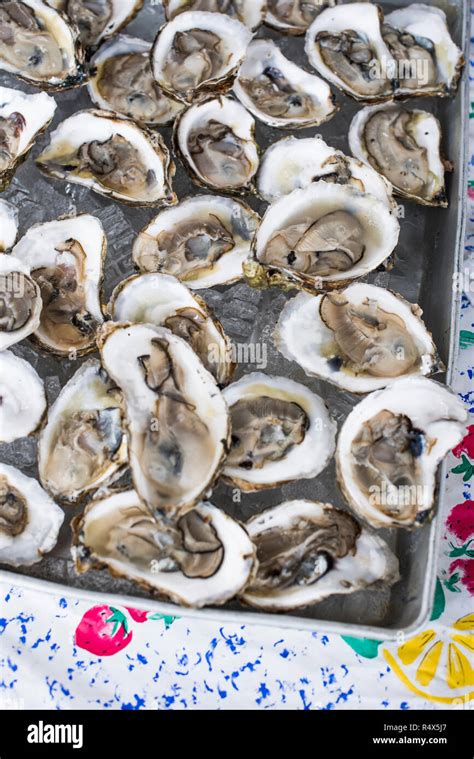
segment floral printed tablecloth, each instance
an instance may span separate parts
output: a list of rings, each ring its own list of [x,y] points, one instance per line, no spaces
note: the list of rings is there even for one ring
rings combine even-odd
[[[188,708],[301,709],[433,709],[439,707],[474,708],[474,499],[470,493],[474,475],[474,419],[463,440],[449,458],[448,495],[442,519],[445,531],[439,549],[437,592],[432,620],[419,635],[388,644],[377,641],[253,626],[226,625],[161,615],[114,606],[114,602],[92,607],[71,595],[57,596],[0,584],[0,708],[91,709],[184,709]],[[474,415],[474,297],[472,291],[462,298],[460,345],[455,388]],[[470,159],[468,222],[466,238],[466,266],[474,266],[474,154]],[[474,101],[471,105],[471,148],[474,152]],[[467,67],[474,88],[473,59]]]

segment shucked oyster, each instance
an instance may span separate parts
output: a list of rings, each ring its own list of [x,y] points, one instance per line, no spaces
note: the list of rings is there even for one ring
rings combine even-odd
[[[204,367],[190,346],[166,328],[140,324],[130,325],[110,322],[103,327],[98,343],[104,368],[123,392],[125,402],[129,445],[129,458],[135,487],[140,498],[154,515],[171,518],[189,511],[205,494],[219,473],[228,448],[229,434],[229,419],[227,407],[213,377]]]
[[[374,527],[419,527],[425,523],[433,510],[437,468],[444,457],[463,437],[467,412],[461,401],[445,386],[423,377],[406,377],[393,382],[388,388],[371,393],[354,408],[345,421],[339,435],[336,454],[337,475],[343,493],[352,509]]]
[[[245,57],[234,86],[234,92],[244,106],[265,123],[278,128],[299,128],[319,125],[333,117],[337,110],[332,93],[326,82],[318,77],[308,73],[286,58],[272,40],[258,39],[249,45]]]
[[[254,244],[254,260],[244,265],[245,275],[251,285],[258,286],[276,285],[286,287],[299,287],[314,292],[343,286],[350,280],[361,277],[386,261],[390,256],[398,240],[399,224],[386,205],[372,196],[363,194],[349,186],[319,182],[304,189],[296,190],[273,203],[267,210],[258,229]]]
[[[240,22],[224,14],[201,12],[183,12],[163,27],[156,38],[151,55],[152,66],[155,79],[164,90],[176,95],[185,101],[191,102],[197,94],[221,89],[229,86],[244,56],[252,35],[248,28]]]
[[[37,328],[40,322],[40,316],[42,305],[40,290],[30,272],[30,267],[14,256],[2,254],[0,258],[0,351],[14,345],[33,333]]]
[[[283,377],[272,377],[259,372],[255,372],[245,376],[225,389],[223,395],[230,408],[232,433],[231,446],[224,470],[225,479],[245,491],[254,491],[279,486],[291,480],[315,478],[325,467],[334,453],[336,428],[322,399],[303,385]]]
[[[122,28],[129,23],[142,6],[144,0],[48,0],[48,4],[64,12],[70,21],[77,26],[81,43],[86,48],[94,47],[116,33]]]
[[[232,357],[232,346],[220,323],[202,299],[192,293],[187,287],[172,276],[158,273],[150,273],[133,276],[123,281],[114,289],[108,309],[112,319],[119,322],[146,323],[168,328],[176,335],[184,339],[193,348],[205,367],[215,378],[219,385],[225,385],[231,380],[235,367]]]
[[[284,502],[250,519],[246,524],[249,534],[257,549],[257,574],[241,595],[242,600],[249,605],[268,611],[283,611],[311,605],[319,602],[329,596],[354,592],[361,589],[394,584],[399,578],[398,561],[382,539],[361,528],[354,518],[328,504],[303,500]]]
[[[307,187],[316,182],[322,181],[352,186],[356,189],[374,196],[385,204],[390,209],[395,205],[392,196],[392,185],[369,165],[359,160],[345,155],[340,151],[326,144],[322,137],[312,137],[304,138],[286,137],[272,144],[265,152],[261,160],[257,180],[257,191],[267,202],[271,203],[296,189]]]
[[[101,194],[132,205],[150,206],[167,205],[177,201],[171,187],[171,178],[174,173],[174,165],[164,143],[158,133],[141,128],[131,120],[120,118],[110,111],[83,110],[64,120],[52,134],[50,142],[37,159],[37,166],[47,175],[89,187]]]
[[[51,352],[61,355],[72,353],[81,355],[94,349],[96,330],[103,320],[100,299],[103,266],[106,250],[106,238],[100,221],[91,215],[84,214],[35,225],[29,229],[13,249],[13,253],[18,259],[31,268],[31,276],[40,290],[43,303],[39,325],[35,332],[35,337],[42,346]]]
[[[442,159],[440,151],[441,131],[439,121],[430,113],[417,109],[410,109],[400,104],[392,104],[366,107],[360,110],[353,119],[349,131],[349,142],[352,153],[358,158],[374,168],[390,182],[397,194],[425,205],[447,206],[444,175],[446,168],[451,168],[450,164]]]
[[[56,109],[56,104],[53,98],[45,93],[29,95],[18,90],[0,87],[0,190],[4,190],[9,184],[19,164],[25,160],[37,137],[49,124]]]
[[[64,518],[64,513],[50,498],[35,479],[26,476],[16,468],[0,463],[0,563],[16,566],[29,566],[41,560],[45,553],[51,551],[57,541],[58,534]]]
[[[11,1],[7,0],[0,4],[0,69],[10,72],[37,86],[48,89],[64,89],[81,85],[85,79],[85,71],[83,63],[83,52],[77,42],[77,34],[66,22],[63,16],[41,0],[31,0]]]
[[[354,283],[345,289],[320,296],[301,293],[287,303],[280,316],[274,335],[275,345],[287,359],[297,362],[309,376],[318,376],[354,393],[369,392],[389,384],[400,376],[430,374],[443,369],[431,337],[421,318],[421,309],[386,289],[363,283]]]
[[[254,134],[255,130],[255,123],[252,117],[241,104],[230,98],[219,97],[210,99],[193,105],[180,115],[175,123],[175,140],[185,165],[195,183],[207,186],[216,191],[244,193],[251,187],[251,181],[258,168],[258,152]]]
[[[43,382],[33,367],[26,361],[6,350],[0,352],[0,442],[11,442],[19,438],[28,436],[38,428],[46,409],[46,400]]]
[[[163,125],[173,121],[177,114],[185,108],[183,104],[165,94],[153,78],[149,57],[152,44],[141,39],[124,35],[120,35],[101,47],[91,60],[92,74],[88,86],[90,97],[99,108],[109,109],[142,123],[152,126]]]
[[[395,62],[381,33],[381,23],[382,13],[380,7],[367,2],[354,2],[323,10],[309,28],[306,35],[305,48],[310,64],[330,82],[357,100],[364,102],[377,102],[391,98],[393,94],[393,82]]]
[[[267,0],[267,10],[265,18],[265,23],[280,32],[295,35],[302,35],[322,10],[327,7],[331,7],[336,4],[336,0]]]
[[[184,200],[175,207],[161,211],[139,234],[133,246],[133,260],[142,272],[160,272],[173,275],[192,289],[198,289],[232,283],[242,278],[242,265],[250,253],[250,246],[260,219],[251,208],[239,200],[213,195],[199,195]]]
[[[101,367],[99,361],[92,359],[84,363],[67,383],[49,410],[47,423],[40,436],[38,454],[40,479],[43,486],[56,497],[68,501],[75,501],[86,493],[110,483],[120,475],[126,463],[127,447],[124,429],[124,411],[120,392]]]
[[[107,567],[112,575],[129,579],[150,590],[157,592],[184,606],[199,607],[224,603],[243,589],[251,577],[254,565],[255,549],[243,527],[210,503],[202,503],[179,519],[175,524],[166,524],[154,518],[143,505],[134,490],[113,493],[90,503],[83,514],[74,521],[74,555],[78,572]]]
[[[8,202],[0,198],[0,254],[10,249],[14,244],[17,236],[18,228],[18,213],[16,208]]]
[[[178,15],[187,11],[199,11],[218,12],[237,19],[251,29],[255,29],[262,22],[266,6],[266,0],[163,0],[167,20],[172,20]]]

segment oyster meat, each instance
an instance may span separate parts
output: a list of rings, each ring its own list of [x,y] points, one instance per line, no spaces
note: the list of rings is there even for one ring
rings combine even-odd
[[[43,487],[54,496],[65,501],[76,501],[85,494],[111,483],[120,476],[127,462],[127,446],[124,428],[124,414],[121,393],[95,359],[90,359],[83,364],[66,384],[49,410],[47,423],[40,435],[38,452],[39,474]]]
[[[244,57],[246,49],[252,38],[252,34],[246,26],[236,19],[224,14],[199,11],[182,13],[166,24],[158,34],[151,53],[151,59],[154,77],[160,86],[166,91],[179,97],[184,101],[191,102],[200,93],[228,89]]]
[[[13,248],[13,254],[25,265],[31,268],[31,276],[40,290],[43,303],[39,324],[35,332],[35,337],[42,347],[59,355],[81,355],[95,349],[95,334],[103,319],[100,296],[106,247],[106,239],[100,220],[88,214],[33,225]]]
[[[43,382],[33,367],[26,361],[6,350],[0,352],[0,442],[9,443],[19,438],[28,436],[38,428],[46,409],[46,400]]]
[[[225,389],[224,396],[230,409],[232,434],[230,451],[224,467],[224,479],[244,491],[256,491],[280,486],[290,481],[316,477],[326,466],[334,453],[336,428],[322,399],[303,385],[283,377],[270,376],[260,372],[254,372],[245,376]]]
[[[248,48],[234,85],[234,92],[244,106],[258,118],[269,125],[279,128],[300,128],[319,125],[331,119],[338,110],[329,86],[325,81],[305,71],[284,56],[275,43],[270,40],[259,39],[252,42]]]
[[[182,103],[166,94],[154,80],[150,62],[151,44],[141,39],[123,35],[119,35],[101,47],[91,60],[92,75],[89,81],[88,88],[91,99],[99,108],[112,110],[136,121],[151,126],[165,125],[172,121],[184,107]]]
[[[374,527],[421,527],[433,513],[437,468],[444,457],[464,437],[467,411],[459,398],[443,385],[423,377],[405,377],[395,381],[388,387],[370,394],[354,408],[346,419],[339,434],[336,453],[337,476],[342,492],[355,513]]]
[[[229,443],[229,414],[224,400],[213,377],[204,367],[188,343],[165,328],[142,324],[129,325],[109,322],[102,329],[98,342],[104,368],[122,391],[125,400],[129,448],[129,459],[135,487],[140,498],[154,515],[169,520],[187,512],[200,501],[220,472]]]
[[[35,479],[25,476],[19,469],[0,463],[0,563],[16,566],[29,566],[41,560],[45,554],[53,549],[57,541],[59,531],[64,519],[64,512],[51,499]]]
[[[140,127],[131,120],[119,117],[110,111],[86,110],[76,113],[62,122],[51,135],[50,143],[36,160],[38,167],[47,175],[91,188],[98,193],[132,205],[147,206],[169,205],[176,202],[176,197],[171,187],[171,178],[174,173],[174,165],[163,141],[159,134]]]
[[[42,304],[40,289],[31,275],[29,266],[12,255],[0,254],[0,351],[5,349],[19,342],[33,333],[39,327]]]
[[[349,143],[353,155],[373,168],[390,181],[396,193],[401,196],[425,205],[448,206],[445,188],[445,170],[452,168],[450,164],[442,159],[440,148],[441,138],[441,129],[439,121],[431,113],[417,109],[411,109],[401,104],[392,104],[366,107],[360,110],[353,119],[349,131]]]
[[[353,393],[363,393],[382,388],[401,376],[431,374],[444,369],[438,356],[431,336],[421,318],[422,312],[419,306],[407,302],[402,297],[383,288],[363,283],[354,283],[345,289],[317,296],[301,293],[287,303],[283,309],[274,333],[274,341],[279,351],[289,360],[297,362],[309,376],[317,376]]]
[[[261,23],[265,14],[266,6],[266,0],[163,0],[163,4],[165,8],[166,17],[169,21],[173,19],[178,15],[187,11],[201,11],[216,12],[224,14],[232,18],[236,18],[252,30],[258,27]]]
[[[146,588],[185,606],[200,607],[207,605],[220,605],[234,596],[244,588],[252,576],[255,554],[255,549],[243,527],[210,503],[201,503],[191,511],[179,518],[175,524],[167,524],[153,517],[133,490],[113,493],[90,503],[82,516],[76,518],[74,525],[74,553],[77,571],[81,573],[91,568],[108,568],[112,575],[129,579]]]
[[[249,255],[252,241],[260,218],[251,208],[241,201],[225,197],[212,195],[200,195],[183,200],[176,207],[164,210],[140,232],[133,246],[133,260],[142,272],[158,272],[173,275],[192,289],[208,288],[220,284],[230,284],[242,278],[242,265]]]
[[[18,228],[18,211],[12,204],[0,198],[0,254],[10,249],[14,244],[17,236]]]
[[[175,140],[184,163],[195,183],[209,187],[215,191],[244,193],[252,188],[251,181],[257,170],[259,162],[257,146],[255,140],[255,123],[253,118],[241,104],[230,98],[221,97],[209,99],[193,105],[181,114],[175,123]]]
[[[267,0],[267,10],[265,18],[265,23],[282,33],[294,35],[303,35],[311,24],[322,10],[328,7],[332,7],[336,4],[336,0]]]
[[[143,5],[144,0],[48,0],[49,4],[64,13],[73,25],[78,28],[80,40],[84,48],[93,48],[117,32],[130,22]]]
[[[332,595],[351,593],[361,589],[372,588],[394,584],[399,578],[398,561],[382,539],[360,527],[352,516],[328,504],[305,500],[294,500],[285,502],[250,519],[246,524],[249,534],[257,549],[257,574],[241,595],[242,600],[247,604],[266,611],[284,611],[313,605]]]

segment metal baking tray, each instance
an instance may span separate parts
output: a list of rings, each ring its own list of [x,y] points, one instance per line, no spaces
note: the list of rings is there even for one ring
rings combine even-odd
[[[430,614],[435,582],[438,520],[417,531],[385,530],[380,531],[399,558],[402,578],[394,587],[329,598],[316,606],[290,614],[270,614],[246,610],[234,601],[223,607],[191,610],[160,601],[132,583],[112,578],[106,571],[92,571],[77,577],[70,556],[70,519],[80,508],[66,507],[66,517],[56,549],[34,567],[12,571],[0,568],[0,580],[44,592],[57,593],[69,591],[92,604],[113,598],[113,602],[198,619],[216,620],[220,623],[257,623],[271,626],[331,632],[390,640],[400,631],[411,631],[422,625]],[[466,71],[454,99],[427,98],[410,103],[436,113],[443,127],[445,155],[454,163],[454,172],[447,177],[449,209],[432,209],[405,202],[394,269],[369,275],[368,281],[391,289],[422,306],[425,319],[448,370],[442,380],[451,381],[453,372],[460,296],[451,285],[454,272],[461,269],[465,212],[464,204],[467,139],[467,95],[468,77]],[[33,159],[48,140],[43,136],[3,197],[18,205],[21,235],[33,224],[76,211],[93,213],[101,219],[109,241],[105,283],[105,298],[119,281],[133,273],[131,246],[135,235],[155,213],[154,209],[134,209],[105,199],[79,186],[46,179],[37,171]],[[339,427],[358,398],[319,380],[308,378],[298,366],[285,360],[272,345],[271,332],[288,295],[276,289],[261,292],[242,283],[200,292],[221,320],[227,333],[238,345],[257,345],[267,353],[265,366],[239,364],[236,378],[259,367],[270,374],[282,374],[303,383],[324,397]],[[231,489],[222,483],[216,487],[211,501],[240,520],[289,498],[305,497],[328,502],[346,509],[342,496],[335,484],[335,472],[333,463],[319,477],[255,494],[242,494],[240,503],[233,503]],[[50,404],[81,362],[42,356],[27,340],[14,348],[14,352],[30,361],[44,379]],[[317,129],[298,130],[297,136],[320,134],[330,144],[348,153],[347,134],[350,122],[358,107],[351,99],[335,91],[341,109],[334,119]],[[27,438],[0,447],[0,461],[20,467],[28,476],[37,476],[35,438]],[[432,4],[446,11],[452,36],[467,56],[469,4],[460,0],[438,0]],[[126,31],[151,41],[163,22],[163,10],[157,0],[146,0],[145,6]],[[55,95],[59,107],[51,128],[72,112],[92,106],[85,88]],[[277,40],[285,55],[309,70],[301,38],[285,37],[263,26],[257,34]],[[203,191],[194,186],[178,160],[174,186],[180,198]],[[257,124],[257,141],[262,149],[289,133]],[[32,91],[8,75],[0,75],[0,84]],[[442,467],[439,476],[438,506],[443,503],[445,471]],[[380,3],[387,11],[410,3],[400,1]],[[249,204],[262,213],[265,205],[249,197]],[[160,129],[171,148],[171,129]]]

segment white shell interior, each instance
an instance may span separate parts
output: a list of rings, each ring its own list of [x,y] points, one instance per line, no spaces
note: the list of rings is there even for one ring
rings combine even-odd
[[[10,249],[14,244],[17,236],[18,228],[18,211],[12,204],[0,198],[0,253]]]
[[[39,288],[36,286],[37,295],[35,308],[30,317],[23,327],[11,332],[0,332],[0,351],[5,349],[19,342],[37,330],[40,322],[40,317],[42,305]],[[30,266],[24,261],[13,255],[0,254],[0,276],[17,272],[25,275],[30,276]]]
[[[5,118],[16,112],[21,113],[26,123],[20,134],[17,157],[22,155],[30,148],[38,133],[48,125],[54,114],[57,106],[53,97],[45,93],[27,94],[19,90],[4,87],[0,87],[0,116]]]
[[[26,437],[35,431],[40,423],[46,408],[46,397],[43,383],[36,371],[30,363],[5,350],[0,352],[0,441],[8,443],[22,437]]]

